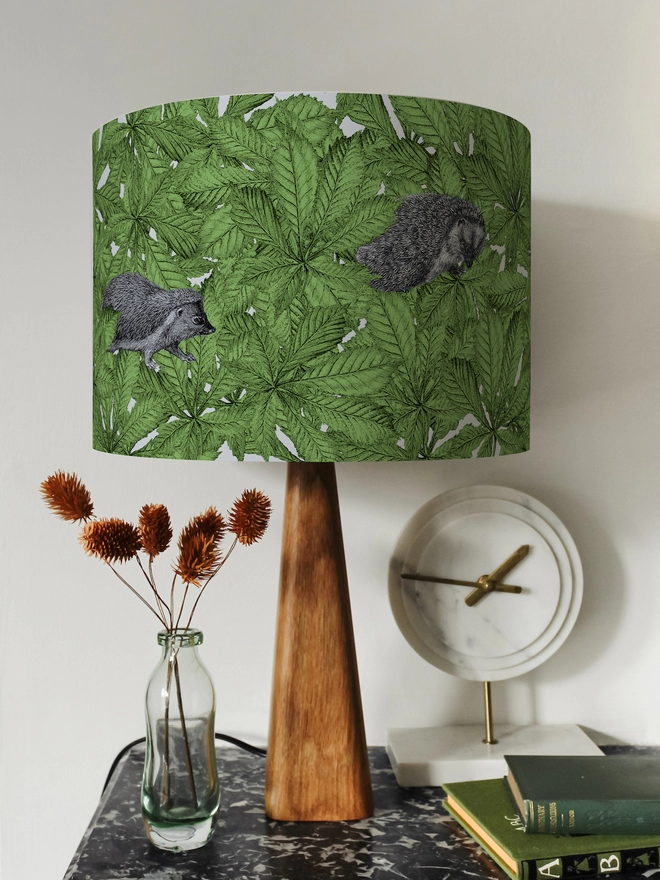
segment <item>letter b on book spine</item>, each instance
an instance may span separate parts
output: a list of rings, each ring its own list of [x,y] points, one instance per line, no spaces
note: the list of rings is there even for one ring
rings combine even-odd
[[[619,852],[613,852],[609,853],[598,853],[598,874],[620,873],[622,868],[621,855]]]

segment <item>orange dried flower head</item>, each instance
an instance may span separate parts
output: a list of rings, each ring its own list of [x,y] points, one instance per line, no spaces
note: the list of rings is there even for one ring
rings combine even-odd
[[[86,521],[93,516],[93,506],[90,494],[87,489],[76,475],[59,471],[49,477],[41,483],[41,492],[45,502],[55,514],[68,521]]]
[[[117,562],[125,562],[136,556],[141,547],[140,535],[138,529],[131,524],[119,519],[114,518],[110,519],[103,519],[88,523],[82,529],[79,539],[86,553],[99,558],[108,563]]]
[[[173,536],[169,514],[167,508],[161,504],[143,505],[140,511],[139,518],[139,534],[142,547],[152,561],[158,555],[167,549]]]
[[[213,576],[218,570],[221,560],[219,545],[227,529],[227,525],[222,516],[214,507],[209,507],[206,512],[193,518],[181,532],[178,543],[179,555],[174,569],[184,582],[200,586],[201,582]]]
[[[260,539],[265,532],[269,521],[271,510],[271,505],[268,497],[256,489],[243,491],[242,496],[235,501],[229,516],[229,530],[234,533],[241,544],[250,545]]]
[[[190,522],[187,528],[191,530],[193,533],[199,531],[213,538],[218,543],[223,539],[227,529],[227,524],[221,514],[212,506],[207,509],[204,513],[193,518]]]
[[[187,536],[185,540],[179,542],[179,556],[174,570],[181,578],[184,583],[191,583],[199,588],[202,582],[212,577],[217,572],[221,562],[221,555],[216,541],[212,535],[199,531]]]

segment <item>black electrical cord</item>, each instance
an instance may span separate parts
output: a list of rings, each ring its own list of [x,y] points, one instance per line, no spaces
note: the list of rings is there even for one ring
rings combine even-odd
[[[252,745],[234,737],[216,732],[215,735],[215,739],[225,741],[253,754],[265,757],[267,753],[266,749]]]
[[[215,739],[225,741],[258,756],[265,757],[268,750],[247,743],[234,737],[216,732]],[[121,760],[131,748],[138,744],[146,742],[146,737],[143,736],[131,742],[124,747],[115,758],[112,763],[103,787],[104,792],[117,766]]]

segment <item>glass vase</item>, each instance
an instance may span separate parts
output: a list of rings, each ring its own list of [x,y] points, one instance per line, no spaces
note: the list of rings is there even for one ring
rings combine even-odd
[[[215,695],[210,675],[198,656],[198,646],[204,641],[202,632],[195,629],[179,630],[173,632],[161,631],[158,635],[158,642],[163,649],[162,656],[148,683],[146,695],[146,718],[147,726],[146,753],[142,787],[142,815],[148,837],[157,848],[177,852],[187,851],[203,846],[213,834],[220,797],[215,754]]]

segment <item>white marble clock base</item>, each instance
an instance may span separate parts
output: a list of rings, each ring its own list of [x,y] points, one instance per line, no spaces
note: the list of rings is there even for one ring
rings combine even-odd
[[[387,751],[398,783],[403,787],[436,786],[446,783],[502,777],[508,772],[504,754],[591,755],[603,755],[599,747],[576,725],[536,725],[526,726],[496,725],[494,733],[498,741],[495,745],[483,744],[484,725],[462,725],[433,728],[395,728],[388,731]]]

